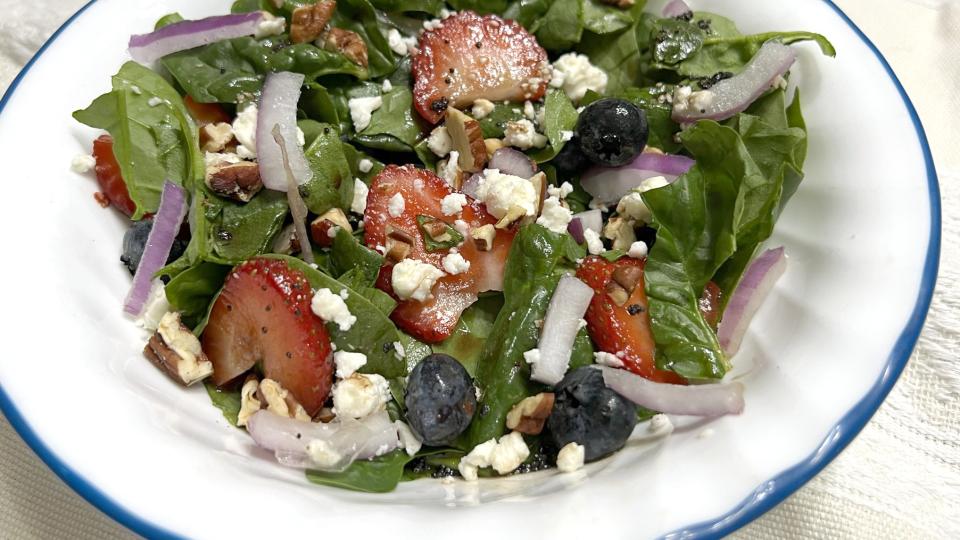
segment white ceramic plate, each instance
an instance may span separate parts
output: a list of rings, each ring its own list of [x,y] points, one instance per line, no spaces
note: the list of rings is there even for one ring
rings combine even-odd
[[[70,114],[107,89],[110,77],[124,60],[127,36],[148,30],[159,16],[177,10],[189,19],[227,11],[229,0],[98,0],[87,5],[49,41],[3,97],[0,133],[5,169],[0,221],[9,251],[0,270],[0,298],[4,298],[4,352],[0,357],[0,404],[8,418],[40,457],[73,488],[117,521],[146,536],[263,537],[292,532],[343,539],[345,534],[463,538],[499,536],[692,537],[724,535],[758,516],[801,486],[847,445],[874,412],[906,364],[927,310],[937,270],[940,223],[938,185],[923,131],[908,98],[878,51],[832,3],[822,0],[779,2],[698,0],[695,7],[729,15],[747,32],[805,28],[828,35],[840,53],[834,60],[803,44],[795,72],[802,88],[810,138],[807,179],[781,219],[771,245],[786,245],[791,267],[758,316],[735,363],[747,389],[745,414],[705,423],[676,420],[684,427],[665,440],[632,443],[626,450],[577,474],[540,473],[474,485],[426,480],[404,484],[392,495],[367,495],[309,485],[301,473],[283,468],[255,449],[244,433],[227,425],[201,388],[183,391],[145,361],[140,353],[145,337],[120,312],[129,277],[117,262],[124,223],[92,202],[95,182],[68,172],[71,156],[88,151],[95,133],[72,121]]]

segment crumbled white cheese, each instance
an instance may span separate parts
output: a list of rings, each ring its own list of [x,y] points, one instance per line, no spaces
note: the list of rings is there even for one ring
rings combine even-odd
[[[451,152],[453,143],[446,127],[444,126],[440,126],[433,129],[427,140],[427,146],[436,156],[443,157]]]
[[[565,130],[561,130],[560,133],[561,141],[566,142],[567,142],[573,139],[574,135],[574,131]]]
[[[351,98],[348,102],[348,106],[355,131],[359,133],[366,129],[370,124],[373,112],[382,107],[383,101],[381,96],[372,96],[374,97]]]
[[[80,174],[86,173],[94,169],[96,165],[96,159],[91,155],[80,154],[82,155],[77,155],[72,158],[70,166],[71,171]]]
[[[450,151],[448,159],[442,160],[438,163],[438,168],[441,176],[449,185],[453,187],[457,186],[460,175],[462,171],[459,166],[459,151]]]
[[[623,197],[622,197],[617,206],[617,213],[622,216],[640,223],[646,223],[650,222],[652,218],[652,214],[643,201],[641,194],[648,191],[670,185],[664,176],[655,176],[642,181],[640,185]]]
[[[387,93],[391,91],[393,89],[393,85],[389,79],[385,79],[382,84],[382,89],[383,93]]]
[[[406,356],[404,347],[400,341],[396,341],[392,343],[395,355],[400,359],[402,359]]]
[[[570,52],[561,56],[553,63],[550,85],[555,88],[561,88],[572,101],[576,102],[583,98],[587,91],[591,90],[601,94],[605,92],[608,81],[608,76],[604,71],[590,63],[589,58],[585,55]]]
[[[470,228],[468,224],[464,221],[460,219],[456,219],[454,223],[454,227],[460,234],[466,238],[469,238],[470,232]]]
[[[312,312],[325,321],[335,323],[341,331],[348,331],[355,324],[357,320],[356,316],[352,315],[341,296],[332,292],[329,288],[322,288],[317,291],[312,298],[311,306]]]
[[[423,22],[422,26],[424,30],[429,31],[436,30],[443,27],[442,22],[438,19],[430,19],[432,20],[427,20]]]
[[[253,377],[242,385],[241,392],[241,406],[238,412],[237,421],[237,426],[246,426],[248,421],[251,416],[262,408],[262,403],[257,399],[256,395],[259,385],[258,381]]]
[[[255,103],[251,103],[242,110],[238,114],[231,126],[235,137],[239,144],[237,148],[237,155],[246,159],[253,159],[257,157],[256,146],[256,139],[258,108]]]
[[[624,365],[623,361],[617,355],[601,351],[594,353],[594,359],[596,364],[614,368],[622,368]]]
[[[503,218],[513,207],[521,208],[524,216],[534,216],[537,210],[539,194],[530,181],[513,175],[501,174],[499,170],[493,169],[485,169],[477,187],[477,198],[485,204],[488,212],[499,219]]]
[[[536,112],[532,103],[529,100],[524,103],[523,115],[529,120],[533,121],[536,117]]]
[[[637,241],[632,243],[627,253],[628,256],[633,258],[640,259],[647,257],[648,253],[648,247],[646,243],[642,241]]]
[[[459,252],[451,252],[444,257],[442,261],[443,267],[447,274],[452,275],[457,275],[465,272],[469,270],[471,263],[464,258]]]
[[[562,205],[559,198],[551,196],[544,202],[541,214],[536,223],[543,226],[556,233],[565,233],[572,218],[572,211]]]
[[[153,280],[151,286],[148,296],[140,315],[136,321],[137,326],[153,332],[158,328],[160,321],[170,310],[170,306],[165,293],[165,287],[162,281],[158,278]]]
[[[353,418],[363,418],[383,409],[391,398],[389,384],[385,378],[376,374],[355,374],[350,377],[339,381],[334,386],[332,391],[333,401],[333,411],[338,416]]]
[[[589,253],[593,255],[598,255],[604,252],[605,248],[599,234],[595,231],[591,229],[584,229],[583,234]]]
[[[459,193],[452,193],[445,196],[441,201],[441,210],[444,216],[449,216],[456,215],[462,212],[463,207],[467,205],[466,195]]]
[[[564,199],[574,191],[574,187],[568,182],[564,182],[559,186],[554,186],[552,185],[548,186],[547,191],[548,196],[555,197],[560,199]]]
[[[676,113],[699,114],[704,114],[713,103],[716,96],[711,90],[707,90],[693,91],[690,86],[680,86],[675,89],[673,96],[673,108]]]
[[[400,56],[404,56],[408,53],[408,49],[407,45],[404,41],[402,36],[398,30],[394,28],[390,28],[387,33],[387,37],[388,45],[393,52]]]
[[[444,272],[430,264],[408,258],[394,265],[392,273],[392,286],[395,293],[402,301],[411,299],[421,302],[425,301],[431,296],[431,292],[438,279],[444,276]]]
[[[373,167],[373,164],[371,160],[366,158],[362,158],[358,163],[358,168],[359,172],[363,173],[367,173],[371,171]]]
[[[388,209],[389,215],[395,218],[400,217],[403,213],[405,209],[405,200],[401,193],[398,192],[388,200]]]
[[[524,441],[521,433],[514,431],[507,435],[500,438],[497,445],[493,450],[490,461],[492,467],[501,475],[514,471],[529,455],[529,449]]]
[[[671,420],[666,414],[657,414],[651,418],[648,428],[648,431],[652,433],[656,433],[664,431],[671,431],[673,427]]]
[[[165,344],[179,356],[181,360],[177,365],[178,376],[188,386],[213,374],[213,365],[209,360],[199,361],[203,354],[201,343],[193,333],[183,329],[179,312],[168,312],[160,320],[157,330]]]
[[[559,471],[567,473],[576,471],[583,467],[585,458],[585,447],[575,442],[571,442],[561,448],[558,454],[556,462]]]
[[[400,447],[404,449],[409,456],[414,456],[422,448],[422,442],[407,424],[401,421],[397,420],[395,424],[397,428],[400,445]]]
[[[282,17],[277,17],[266,11],[261,11],[262,17],[255,31],[254,37],[257,39],[262,39],[271,36],[280,35],[284,33],[286,20]]]
[[[367,356],[362,353],[342,351],[338,351],[334,353],[334,360],[336,367],[336,374],[337,378],[344,379],[351,377],[353,374],[367,363]]]
[[[478,480],[478,469],[490,466],[492,455],[497,446],[497,440],[493,438],[476,446],[466,455],[462,458],[458,464],[458,469],[463,479],[469,482],[473,482]]]
[[[365,211],[366,207],[369,190],[368,186],[364,182],[359,179],[354,179],[354,189],[351,204],[351,211],[357,214],[363,215]]]
[[[537,364],[541,361],[541,354],[538,348],[534,348],[527,351],[523,353],[524,360],[527,364],[531,365],[531,367]]]
[[[531,148],[542,148],[546,145],[548,141],[547,137],[537,132],[533,123],[529,120],[525,119],[508,122],[505,128],[505,135],[503,141],[505,145],[515,147],[523,150],[527,150]]]
[[[312,462],[318,467],[322,469],[332,469],[337,467],[345,458],[327,441],[322,439],[314,439],[306,444],[306,450]]]
[[[474,101],[471,111],[473,118],[477,120],[480,120],[484,118],[494,111],[495,107],[494,103],[486,99],[481,98]]]

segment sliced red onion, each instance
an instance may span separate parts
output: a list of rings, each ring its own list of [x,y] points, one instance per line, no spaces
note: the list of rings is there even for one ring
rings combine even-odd
[[[602,232],[603,226],[603,218],[602,211],[598,209],[594,209],[579,213],[573,215],[568,230],[578,243],[584,243],[583,235],[586,229],[592,230],[598,234]],[[574,230],[579,228],[579,233]]]
[[[258,111],[256,137],[257,155],[261,178],[265,187],[278,191],[287,192],[287,179],[283,156],[280,146],[272,134],[273,127],[279,125],[292,172],[298,185],[303,185],[314,176],[302,149],[297,142],[297,106],[305,76],[288,72],[280,72],[267,75],[262,91]]]
[[[512,148],[506,147],[497,150],[493,153],[486,167],[486,168],[499,170],[502,174],[506,174],[526,179],[533,177],[537,173],[537,168],[535,162],[522,152]]]
[[[729,301],[718,328],[718,340],[725,353],[730,357],[737,353],[750,322],[779,278],[785,273],[787,261],[784,248],[781,247],[767,250],[751,263]]]
[[[672,116],[676,122],[689,123],[702,119],[725,120],[745,110],[774,84],[776,80],[788,71],[796,59],[796,52],[790,47],[774,41],[767,41],[760,49],[741,73],[731,78],[720,81],[707,90],[689,93],[681,98],[680,93],[689,87],[679,87],[675,93]]]
[[[676,178],[685,173],[693,166],[694,160],[686,156],[669,154],[642,153],[629,164],[616,168],[594,167],[586,171],[581,178],[581,186],[600,203],[606,205],[614,204],[631,191],[639,187],[644,180],[661,175],[671,184]]]
[[[463,183],[460,191],[464,194],[472,198],[477,199],[478,190],[483,176],[481,173],[474,173],[468,178]]]
[[[274,452],[279,463],[296,468],[309,468],[327,471],[342,471],[356,460],[370,459],[387,453],[399,447],[399,438],[396,424],[391,422],[386,411],[376,413],[358,421],[350,418],[340,418],[328,423],[314,423],[284,417],[262,409],[248,419],[247,429],[258,446]],[[315,450],[319,445],[325,450],[320,461],[315,458],[321,457]]]
[[[740,414],[744,407],[742,383],[694,385],[686,386],[654,382],[623,369],[600,366],[606,386],[638,405],[661,413],[712,417],[730,414]]]
[[[577,243],[582,244],[585,242],[584,231],[584,227],[582,221],[575,216],[574,216],[568,225],[567,231],[574,239]]]
[[[128,46],[131,57],[139,63],[147,64],[173,53],[194,48],[223,40],[254,35],[263,17],[262,12],[216,16],[198,20],[183,21],[165,26],[151,33],[131,36]]]
[[[311,245],[306,229],[306,223],[308,216],[308,209],[299,191],[290,162],[290,157],[287,150],[287,142],[282,135],[280,124],[275,124],[271,134],[280,149],[287,189],[286,194],[296,236],[305,240],[300,246],[301,253],[304,261],[312,265],[315,261]]]
[[[538,360],[532,364],[532,372],[531,379],[549,385],[554,385],[560,382],[568,368],[575,339],[580,327],[580,323],[594,295],[593,289],[575,277],[566,274],[560,279],[547,310],[538,344],[540,355]]]
[[[154,223],[148,237],[142,257],[135,273],[132,285],[124,303],[124,312],[134,316],[139,316],[149,295],[153,278],[166,262],[187,210],[187,193],[182,187],[168,180],[164,184],[158,210],[154,218]]]
[[[692,12],[692,9],[682,0],[672,0],[662,9],[662,16],[668,18],[678,17]]]

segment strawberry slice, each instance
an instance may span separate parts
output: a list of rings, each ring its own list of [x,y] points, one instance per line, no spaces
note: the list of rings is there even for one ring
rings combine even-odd
[[[333,380],[332,346],[324,324],[311,310],[311,287],[303,273],[291,268],[282,260],[254,258],[239,265],[231,272],[211,310],[209,321],[203,333],[203,349],[214,366],[213,382],[219,386],[234,380],[259,362],[265,377],[273,379],[290,392],[311,416],[318,412],[328,397]]]
[[[643,273],[645,261],[632,258],[622,258],[616,262],[610,262],[600,257],[592,256],[583,261],[577,271],[577,277],[594,289],[595,293],[585,316],[590,337],[601,351],[618,355],[628,370],[653,381],[685,385],[685,380],[674,372],[656,369],[654,357],[655,346],[647,308],[647,299],[644,288]],[[616,291],[612,295],[610,291],[619,289],[625,300],[620,306],[616,300]],[[638,275],[639,280],[625,288],[617,284],[626,280],[634,281]],[[632,286],[632,292],[627,289]]]
[[[93,142],[93,155],[96,161],[95,170],[97,181],[101,190],[102,196],[97,198],[99,202],[105,196],[105,202],[112,205],[129,217],[135,213],[136,206],[130,197],[128,190],[122,176],[120,167],[113,153],[113,138],[109,135],[102,135]]]
[[[440,27],[423,32],[419,41],[419,49],[412,61],[412,74],[415,80],[414,91],[416,107],[422,117],[434,124],[440,121],[448,105],[461,108],[471,105],[478,97],[494,101],[519,101],[540,99],[544,95],[550,75],[546,52],[522,26],[511,20],[505,20],[495,15],[480,16],[471,11],[462,11],[442,20]]]
[[[412,240],[406,257],[430,264],[442,270],[444,257],[451,252],[447,249],[429,251],[417,220],[419,216],[427,216],[454,227],[456,219],[464,221],[471,229],[496,223],[496,219],[487,213],[483,205],[467,197],[467,203],[459,216],[445,216],[441,210],[441,202],[444,197],[454,192],[446,181],[429,171],[408,166],[390,165],[375,177],[370,186],[364,220],[366,244],[371,248],[383,250],[391,241],[388,234]],[[459,252],[470,263],[470,268],[463,273],[441,277],[432,290],[432,297],[423,302],[412,300],[399,300],[393,292],[392,279],[393,262],[387,261],[378,278],[377,287],[394,296],[400,302],[390,316],[401,329],[426,343],[434,343],[444,340],[452,334],[463,311],[476,301],[480,292],[502,289],[504,266],[515,232],[511,230],[497,230],[491,251],[481,251],[467,234]],[[404,210],[395,218],[390,212],[390,202],[399,193],[404,199]]]
[[[223,123],[231,123],[231,117],[226,112],[223,107],[216,103],[200,103],[195,101],[189,95],[184,98],[184,104],[200,128],[208,124]]]

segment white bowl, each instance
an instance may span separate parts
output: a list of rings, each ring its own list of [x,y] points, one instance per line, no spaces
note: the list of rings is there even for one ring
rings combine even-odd
[[[802,45],[796,75],[802,90],[810,140],[807,178],[780,221],[770,245],[786,245],[791,266],[759,314],[735,363],[747,389],[745,414],[707,422],[675,419],[680,427],[671,437],[631,443],[627,449],[576,474],[539,473],[473,484],[427,480],[403,484],[391,495],[367,495],[310,485],[299,472],[280,467],[253,446],[246,434],[227,425],[199,387],[184,392],[140,356],[145,336],[120,314],[129,277],[117,261],[124,221],[93,203],[94,181],[68,172],[71,157],[89,151],[94,132],[74,122],[69,115],[108,88],[109,78],[124,60],[128,35],[148,30],[159,16],[177,10],[188,18],[226,12],[228,0],[102,0],[89,3],[60,29],[27,66],[0,103],[0,140],[5,167],[0,219],[11,252],[0,270],[6,349],[0,357],[0,406],[23,438],[62,479],[104,512],[144,536],[229,537],[309,531],[319,536],[340,537],[344,534],[467,538],[491,536],[699,537],[725,534],[756,518],[809,480],[849,443],[879,406],[901,372],[923,324],[938,268],[940,215],[937,179],[920,121],[897,79],[877,50],[833,3],[821,0],[774,2],[699,0],[695,7],[730,15],[746,32],[804,28],[828,35],[839,51],[836,60],[823,57],[811,45]]]

